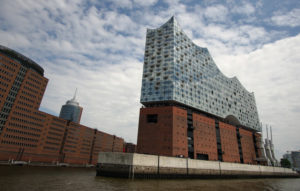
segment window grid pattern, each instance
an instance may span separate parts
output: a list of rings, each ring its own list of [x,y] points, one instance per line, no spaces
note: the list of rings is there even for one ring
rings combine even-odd
[[[194,44],[181,29],[176,20],[172,17],[169,21],[157,29],[148,29],[147,32],[142,84],[141,95],[141,103],[145,104],[148,103],[172,100],[220,117],[225,118],[228,116],[234,116],[243,125],[256,130],[261,131],[254,95],[253,93],[250,93],[244,88],[236,77],[230,78],[223,75],[214,62],[207,49],[208,48],[202,48]]]

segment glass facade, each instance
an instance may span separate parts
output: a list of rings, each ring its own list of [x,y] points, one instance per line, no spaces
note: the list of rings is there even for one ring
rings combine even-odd
[[[236,77],[230,78],[223,75],[214,62],[207,49],[208,48],[202,48],[194,44],[181,29],[176,20],[172,17],[167,23],[156,29],[147,29],[146,45],[145,50],[143,73],[141,95],[141,103],[145,105],[152,103],[174,101],[191,107],[214,115],[223,118],[234,116],[238,120],[240,124],[258,131],[261,131],[254,95],[253,93],[250,93],[244,88]]]
[[[79,104],[75,99],[75,95],[74,98],[68,101],[67,102],[66,104],[62,106],[59,117],[73,122],[79,123],[81,118],[82,110],[82,109],[79,105]]]

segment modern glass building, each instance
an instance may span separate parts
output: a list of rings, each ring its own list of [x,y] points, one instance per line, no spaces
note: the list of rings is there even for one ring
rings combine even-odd
[[[230,78],[226,77],[218,68],[211,56],[207,48],[203,48],[196,45],[190,40],[180,27],[174,17],[157,29],[147,29],[146,45],[145,52],[141,96],[140,102],[146,106],[156,105],[162,103],[171,103],[180,104],[212,115],[220,118],[229,120],[237,125],[243,126],[261,132],[261,128],[255,101],[254,92],[250,93],[244,88],[236,77]]]
[[[80,121],[83,108],[79,106],[79,102],[76,100],[76,96],[77,90],[76,91],[74,97],[70,100],[67,101],[65,105],[62,106],[59,117],[73,122],[79,123]]]

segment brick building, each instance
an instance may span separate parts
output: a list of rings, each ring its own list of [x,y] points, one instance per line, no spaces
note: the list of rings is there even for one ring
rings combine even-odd
[[[147,29],[141,95],[140,102],[144,105],[140,110],[137,150],[138,153],[152,154],[169,156],[186,157],[205,160],[216,160],[228,162],[246,163],[257,164],[262,155],[259,149],[260,145],[260,134],[261,128],[255,102],[254,94],[247,91],[241,84],[237,78],[227,78],[218,68],[206,48],[199,47],[191,41],[180,27],[173,16],[170,20],[157,29]]]
[[[0,46],[0,160],[17,160],[39,162],[58,162],[78,164],[96,164],[97,156],[100,151],[123,152],[124,139],[85,126],[78,123],[67,120],[39,111],[40,104],[44,94],[47,85],[48,79],[44,77],[44,70],[35,62],[15,51],[2,46]],[[80,121],[80,113],[76,121]]]
[[[186,157],[188,156],[187,143],[187,126],[186,111],[180,108],[171,106],[161,107],[141,108],[140,114],[137,151],[141,153],[172,156],[178,156],[182,155]]]
[[[125,143],[124,146],[124,151],[127,153],[135,153],[136,151],[136,145],[132,143]]]

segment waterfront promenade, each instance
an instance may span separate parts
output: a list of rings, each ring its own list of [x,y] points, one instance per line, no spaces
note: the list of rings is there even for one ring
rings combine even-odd
[[[299,177],[299,174],[292,170],[287,168],[268,166],[245,164],[225,162],[215,161],[200,160],[185,158],[171,157],[133,153],[124,153],[100,152],[99,154],[97,166],[97,175],[119,177],[138,178],[243,178],[250,178],[285,177]]]

